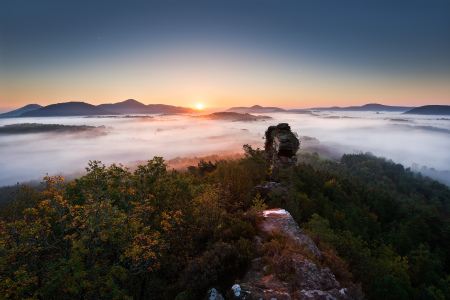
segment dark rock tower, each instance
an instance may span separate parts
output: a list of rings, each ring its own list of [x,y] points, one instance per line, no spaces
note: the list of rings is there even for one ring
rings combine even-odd
[[[296,134],[292,132],[290,126],[286,123],[281,123],[276,126],[271,126],[266,130],[265,135],[266,140],[265,143],[265,149],[266,155],[265,157],[273,171],[280,169],[290,168],[296,163],[297,159],[295,155],[298,149],[299,149],[300,143],[296,136]]]

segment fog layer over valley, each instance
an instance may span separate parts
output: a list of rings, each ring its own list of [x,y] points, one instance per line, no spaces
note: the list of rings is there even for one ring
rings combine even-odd
[[[337,158],[344,153],[372,152],[375,156],[382,156],[426,174],[433,168],[439,171],[450,170],[450,120],[439,116],[432,117],[404,115],[397,113],[377,114],[373,112],[318,112],[313,115],[286,113],[264,114],[271,116],[274,120],[259,120],[250,122],[211,120],[180,115],[166,116],[156,116],[152,118],[85,118],[81,117],[0,119],[0,126],[23,123],[102,126],[102,135],[79,131],[75,133],[52,132],[0,135],[0,186],[42,178],[46,173],[66,175],[83,171],[90,160],[99,160],[106,164],[121,163],[127,166],[133,166],[136,161],[144,161],[161,155],[166,160],[177,157],[190,157],[241,152],[242,144],[251,144],[254,148],[263,146],[264,142],[262,138],[268,126],[284,122],[289,123],[293,131],[300,136],[314,137],[318,140],[302,138],[300,149],[319,152],[328,156]]]

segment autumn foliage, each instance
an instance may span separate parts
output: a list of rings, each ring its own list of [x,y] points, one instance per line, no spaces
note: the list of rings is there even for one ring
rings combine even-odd
[[[121,165],[106,166],[97,161],[88,162],[87,175],[66,183],[63,177],[45,176],[43,190],[39,191],[23,186],[18,188],[16,199],[9,205],[2,208],[0,223],[1,232],[0,241],[0,298],[27,299],[157,299],[172,299],[181,293],[193,298],[211,284],[215,284],[246,264],[251,257],[251,240],[255,232],[252,224],[228,213],[225,207],[234,212],[243,209],[249,184],[243,177],[235,178],[243,169],[237,162],[224,163],[211,177],[202,179],[190,173],[169,172],[162,158],[156,157],[146,164],[139,166],[133,174]],[[242,234],[242,228],[232,229],[242,223],[249,228],[250,234]],[[207,275],[208,281],[202,280]]]
[[[0,208],[0,299],[202,299],[210,287],[225,288],[239,278],[255,254],[252,243],[261,217],[257,212],[266,208],[281,207],[289,211],[322,252],[322,260],[316,263],[332,270],[338,280],[347,288],[354,299],[381,299],[445,299],[450,297],[450,220],[450,189],[436,182],[413,173],[401,166],[369,154],[344,155],[340,164],[322,160],[317,155],[303,154],[298,165],[275,178],[286,192],[252,196],[251,189],[256,185],[267,180],[268,170],[263,151],[244,145],[244,158],[237,160],[200,161],[197,166],[191,166],[184,172],[170,170],[162,158],[156,157],[132,171],[121,165],[106,166],[97,161],[89,162],[85,175],[69,182],[61,177],[45,176],[41,188],[17,186],[14,201]],[[274,233],[262,246],[262,255],[271,273],[298,286],[302,284],[292,267],[293,262],[306,258],[313,260],[301,246]]]

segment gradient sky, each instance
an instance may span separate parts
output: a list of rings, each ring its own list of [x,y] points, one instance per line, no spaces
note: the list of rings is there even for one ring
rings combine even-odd
[[[0,2],[0,112],[32,103],[47,105],[60,102],[82,101],[94,104],[119,102],[131,98],[147,104],[160,103],[193,107],[200,102],[207,108],[228,108],[232,106],[250,106],[256,104],[289,108],[360,105],[368,103],[414,106],[433,104],[450,104],[450,1],[421,0],[390,1],[317,1],[214,0],[204,1],[150,1],[78,0],[38,1],[6,0]]]

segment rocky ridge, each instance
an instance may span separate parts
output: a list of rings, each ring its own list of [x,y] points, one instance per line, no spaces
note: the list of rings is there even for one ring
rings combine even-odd
[[[352,299],[347,288],[343,287],[329,268],[322,265],[322,254],[310,237],[299,227],[289,212],[283,209],[277,208],[262,211],[262,219],[257,228],[258,236],[255,237],[254,244],[255,257],[252,261],[241,282],[234,284],[227,293],[228,299],[243,300],[284,300],[305,299],[314,300],[318,299],[335,300],[341,300]],[[292,168],[296,162],[295,155],[300,146],[300,142],[287,123],[282,123],[275,126],[270,126],[265,133],[266,137],[265,149],[266,159],[269,163],[273,173]],[[277,182],[272,181],[257,186],[252,190],[252,194],[258,194],[263,197],[273,191],[277,191],[280,196],[289,197],[289,189]],[[208,300],[223,300],[223,296],[212,288],[208,293]]]
[[[351,299],[348,290],[342,287],[340,283],[336,280],[335,276],[329,268],[320,266],[318,262],[321,258],[320,251],[311,239],[297,224],[289,213],[283,209],[272,209],[263,211],[264,220],[260,225],[258,229],[259,236],[254,240],[255,253],[262,254],[263,241],[267,241],[270,236],[274,231],[285,235],[289,239],[294,241],[304,250],[292,256],[289,261],[290,281],[281,280],[277,274],[273,274],[271,264],[267,264],[267,259],[264,257],[258,257],[253,260],[241,283],[233,285],[229,294],[231,299],[248,300],[266,300],[320,299],[335,300]],[[276,257],[281,261],[283,257]]]

